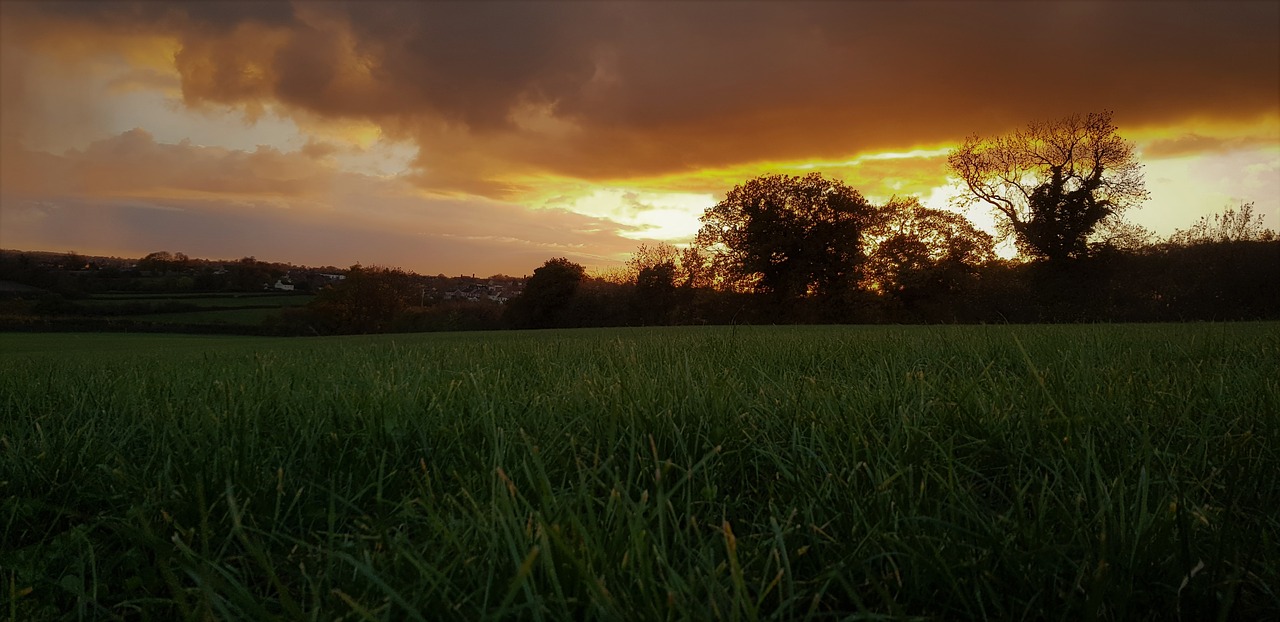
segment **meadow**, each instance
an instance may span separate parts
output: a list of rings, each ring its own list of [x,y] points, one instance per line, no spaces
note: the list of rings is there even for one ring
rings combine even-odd
[[[900,619],[1158,620],[1277,619],[1280,601],[1280,323],[1146,325],[789,327],[699,327],[394,335],[292,339],[118,334],[0,334],[0,612],[6,619],[569,620],[855,620]]]
[[[279,316],[283,309],[301,307],[311,300],[313,296],[301,294],[246,293],[218,294],[98,294],[76,304],[76,312],[88,316],[111,316],[142,323],[177,324],[189,326],[224,325],[259,326],[269,317]]]
[[[121,331],[153,331],[202,333],[215,332],[247,334],[261,334],[266,326],[280,318],[286,310],[303,308],[314,297],[304,293],[163,293],[159,294],[114,292],[69,300],[15,301],[0,306],[0,330]]]

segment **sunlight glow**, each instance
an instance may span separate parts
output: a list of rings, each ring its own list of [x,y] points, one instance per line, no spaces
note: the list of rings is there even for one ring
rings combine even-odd
[[[621,225],[617,235],[638,240],[659,240],[677,242],[689,242],[700,227],[699,218],[705,210],[715,204],[715,198],[708,194],[686,193],[669,193],[642,191],[624,188],[600,188],[564,203],[563,208],[580,214],[610,220]]]

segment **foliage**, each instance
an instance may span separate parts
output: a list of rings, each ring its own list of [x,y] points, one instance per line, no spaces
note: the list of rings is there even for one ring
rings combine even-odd
[[[1118,218],[1121,213],[1148,198],[1141,168],[1132,145],[1118,136],[1109,111],[1070,116],[1055,122],[1036,122],[1010,134],[984,139],[973,135],[947,156],[950,169],[961,179],[969,191],[962,199],[962,204],[986,203],[1003,217],[1004,233],[1015,235],[1019,250],[1030,257],[1058,262],[1087,255],[1089,238],[1103,222]]]
[[[416,307],[408,309],[391,324],[388,331],[401,333],[416,332],[489,330],[496,330],[504,327],[502,321],[503,307],[497,303],[486,300],[481,301],[451,300],[423,307]]]
[[[1094,239],[1090,244],[1090,254],[1095,255],[1105,253],[1126,252],[1130,253],[1139,252],[1153,245],[1157,236],[1152,230],[1137,224],[1118,218],[1111,218],[1103,221],[1095,232]]]
[[[1201,217],[1193,225],[1186,229],[1180,229],[1170,236],[1168,242],[1179,245],[1192,245],[1247,241],[1271,241],[1277,239],[1275,231],[1263,226],[1264,215],[1253,214],[1254,203],[1248,202],[1241,204],[1238,210],[1229,208],[1223,212]]]
[[[681,251],[671,244],[664,242],[653,244],[641,243],[625,264],[626,281],[636,282],[642,271],[664,265],[671,265],[673,272],[672,282],[688,280],[685,275],[676,276],[675,271],[686,272],[681,264]]]
[[[400,269],[375,266],[365,267],[358,264],[351,267],[344,280],[321,290],[308,307],[317,331],[325,334],[340,333],[375,333],[385,331],[409,305],[409,299],[418,293],[412,288],[408,273]]]
[[[994,242],[990,235],[978,229],[962,215],[952,212],[927,208],[912,197],[904,199],[894,198],[879,210],[878,222],[868,239],[868,259],[863,273],[869,287],[909,305],[921,299],[953,294],[961,290],[975,278],[982,265],[995,259]]]
[[[137,269],[162,273],[182,270],[190,266],[190,259],[184,252],[172,253],[168,251],[156,251],[148,254],[138,261]]]
[[[626,264],[632,287],[631,320],[640,325],[665,325],[674,322],[677,306],[683,296],[692,285],[691,271],[683,262],[680,250],[664,242],[653,245],[641,244]]]
[[[267,264],[258,261],[255,257],[249,256],[232,263],[225,268],[227,273],[224,277],[224,287],[231,290],[240,291],[248,291],[261,290],[281,275],[281,271]]]
[[[534,270],[521,295],[510,302],[506,314],[511,325],[518,328],[546,328],[569,325],[565,312],[569,307],[580,284],[586,277],[585,268],[563,257],[546,260],[544,265]]]
[[[720,203],[708,209],[701,218],[703,225],[697,236],[697,246],[714,250],[717,265],[728,280],[782,300],[792,300],[812,295],[833,300],[856,286],[858,268],[863,260],[861,237],[874,220],[874,209],[859,192],[836,180],[827,180],[816,172],[803,177],[775,175],[757,177],[733,188]]]
[[[1279,609],[1280,507],[1280,386],[1275,382],[1280,331],[1276,324],[1190,324],[1157,326],[773,327],[631,329],[323,338],[300,340],[122,335],[0,335],[0,570],[8,619],[638,620],[695,619],[1036,619],[1157,620],[1269,619]]]
[[[633,294],[635,301],[633,305],[639,325],[663,325],[670,324],[678,299],[679,290],[676,285],[676,266],[669,261],[654,266],[643,268],[638,273]]]

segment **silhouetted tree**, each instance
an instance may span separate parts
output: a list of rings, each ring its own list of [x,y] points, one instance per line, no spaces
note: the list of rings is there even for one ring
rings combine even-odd
[[[639,271],[632,293],[633,301],[631,306],[635,320],[644,325],[662,325],[669,324],[677,304],[676,267],[672,261],[665,261],[656,265],[645,267]]]
[[[1263,226],[1263,215],[1254,215],[1252,202],[1241,204],[1238,210],[1228,208],[1222,213],[1203,216],[1187,229],[1180,229],[1170,236],[1169,243],[1184,245],[1246,241],[1271,241],[1276,239],[1276,232]]]
[[[268,265],[252,256],[247,256],[227,266],[227,273],[226,285],[234,291],[256,291],[264,289],[273,279],[273,272]]]
[[[83,256],[73,251],[67,253],[63,256],[59,266],[60,270],[73,271],[85,270],[89,265],[88,260]]]
[[[660,242],[654,245],[641,244],[626,263],[626,272],[631,289],[630,296],[630,319],[637,323],[647,325],[659,325],[671,323],[676,310],[682,285],[687,286],[691,281],[681,261],[682,254],[680,250],[668,243]]]
[[[356,333],[376,333],[388,330],[399,315],[409,307],[409,299],[418,293],[411,285],[411,275],[401,269],[375,266],[365,267],[358,264],[351,267],[342,281],[322,289],[308,305],[319,332]]]
[[[716,282],[716,276],[714,272],[711,255],[706,248],[694,243],[686,247],[680,251],[680,264],[682,268],[683,280],[679,284],[682,288],[691,289],[699,288],[706,289],[713,288]]]
[[[174,253],[166,251],[159,251],[148,254],[138,261],[137,266],[141,270],[163,273],[185,269],[190,266],[190,258],[182,252]]]
[[[510,302],[505,314],[512,326],[519,328],[546,328],[564,325],[564,315],[585,275],[585,267],[561,257],[551,259],[535,270],[525,286],[523,293]]]
[[[903,199],[893,199],[881,209],[879,221],[868,237],[870,248],[864,274],[871,287],[908,305],[924,298],[944,296],[955,293],[976,277],[981,266],[995,258],[993,237],[978,229],[964,216],[954,212],[925,208],[914,196]]]
[[[678,269],[680,264],[680,251],[672,245],[665,242],[660,242],[652,245],[641,243],[625,264],[625,273],[629,281],[635,282],[641,271],[663,264],[670,264]]]
[[[1104,222],[1095,235],[1096,241],[1090,243],[1091,253],[1138,252],[1152,245],[1157,239],[1156,234],[1151,230],[1138,224],[1119,219],[1113,219],[1108,222]]]
[[[825,179],[817,172],[803,177],[776,175],[758,177],[733,188],[720,203],[706,210],[701,219],[703,225],[697,236],[696,244],[715,253],[713,264],[733,284],[769,294],[781,301],[811,296],[833,300],[856,285],[857,269],[863,258],[860,243],[861,232],[874,220],[875,210],[859,192],[838,181]]]
[[[987,139],[971,136],[948,156],[949,167],[965,184],[969,193],[961,199],[966,205],[981,202],[992,206],[1002,217],[1002,233],[1014,235],[1021,253],[1055,263],[1088,254],[1087,240],[1100,224],[1137,205],[1147,198],[1141,167],[1132,145],[1117,135],[1109,112],[1071,116],[1055,122],[1034,123],[1010,134]]]

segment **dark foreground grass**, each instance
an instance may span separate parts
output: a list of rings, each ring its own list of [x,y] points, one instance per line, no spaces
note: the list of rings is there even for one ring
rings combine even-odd
[[[0,574],[8,619],[621,620],[732,619],[1267,619],[1280,613],[1280,326],[1273,324],[1163,326],[707,328],[471,334],[289,340],[139,336],[0,335]]]

